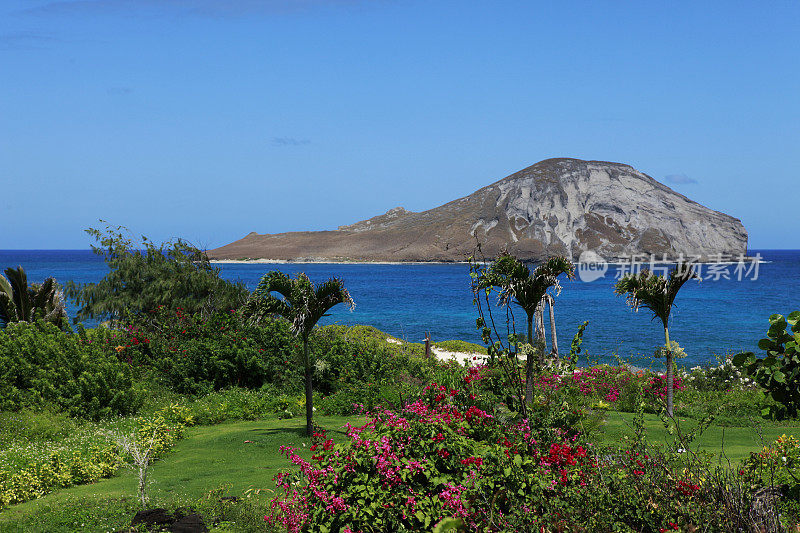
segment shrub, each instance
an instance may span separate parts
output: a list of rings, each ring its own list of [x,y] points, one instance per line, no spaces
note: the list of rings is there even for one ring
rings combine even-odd
[[[766,487],[778,487],[781,491],[784,513],[792,518],[795,522],[800,522],[800,444],[796,438],[784,434],[774,442],[764,447],[761,451],[751,453],[750,457],[744,461],[740,474],[757,486]]]
[[[758,347],[766,351],[766,357],[758,358],[751,352],[737,354],[733,361],[736,366],[743,368],[762,387],[768,392],[778,405],[765,408],[765,413],[780,418],[787,417],[797,417],[800,410],[800,311],[795,311],[785,317],[776,313],[769,318],[770,326],[766,338],[759,341]],[[786,331],[790,326],[790,332]]]
[[[348,427],[349,442],[336,444],[322,432],[315,434],[311,462],[305,461],[291,447],[283,449],[290,461],[300,469],[298,474],[281,474],[276,479],[283,493],[273,500],[269,521],[282,524],[289,531],[412,531],[429,530],[443,518],[451,517],[471,530],[514,530],[524,514],[528,522],[539,513],[550,518],[548,500],[561,498],[590,478],[594,461],[587,449],[567,433],[557,428],[534,429],[527,421],[505,422],[477,406],[483,400],[477,395],[479,383],[485,379],[482,368],[473,368],[463,377],[457,390],[433,383],[423,389],[423,397],[395,412],[383,409],[376,409],[363,427]]]
[[[53,324],[39,322],[34,324],[22,323],[11,324],[0,333],[0,410],[17,410],[23,407],[53,405],[71,415],[95,419],[135,412],[140,404],[140,394],[134,386],[130,367],[120,362],[108,349],[109,331],[102,328],[88,332],[80,328],[78,334],[62,331]]]
[[[209,318],[184,313],[182,309],[172,311],[164,307],[152,312],[146,322],[137,321],[122,328],[115,340],[120,360],[135,364],[151,365],[170,388],[181,393],[200,394],[231,387],[258,388],[267,383],[292,388],[299,388],[301,374],[294,362],[295,344],[284,321],[265,320],[259,325],[246,324],[237,313],[214,313]]]
[[[92,482],[113,475],[119,468],[121,462],[112,445],[92,445],[88,450],[55,449],[46,451],[22,466],[18,465],[13,470],[0,467],[0,508],[10,504],[22,502],[40,497],[57,488]]]
[[[480,345],[461,340],[447,340],[445,341],[439,341],[432,344],[436,347],[447,351],[467,353],[487,354],[487,350],[485,346]]]
[[[415,402],[398,413],[382,410],[372,413],[364,427],[348,427],[349,440],[339,444],[317,432],[310,461],[306,461],[291,448],[282,449],[299,471],[276,476],[280,494],[273,500],[268,522],[282,525],[288,531],[430,531],[440,520],[448,518],[470,531],[608,531],[631,530],[657,532],[685,526],[689,531],[701,524],[719,525],[721,520],[702,485],[696,469],[667,455],[631,449],[621,455],[601,457],[578,438],[559,431],[538,431],[525,421],[506,423],[480,409],[458,405],[459,392],[434,386],[428,399]]]
[[[100,479],[114,475],[128,458],[114,441],[112,434],[101,427],[84,422],[70,424],[70,431],[67,435],[46,433],[54,439],[49,441],[41,431],[34,433],[40,440],[33,442],[26,436],[5,442],[0,454],[0,507],[37,498],[63,487],[94,482]],[[154,456],[160,456],[167,452],[183,434],[184,424],[176,420],[184,419],[185,412],[173,406],[158,411],[150,417],[124,420],[118,423],[133,431],[144,442],[153,443]],[[25,420],[45,419],[35,423],[39,426],[48,425],[49,416],[36,415],[24,410],[21,414]],[[11,416],[6,414],[2,421]]]
[[[699,366],[691,368],[688,372],[682,372],[682,376],[687,384],[691,384],[693,388],[704,391],[723,391],[730,390],[735,387],[749,387],[755,384],[742,369],[733,364],[731,355],[717,357],[717,364],[713,365]]]
[[[710,455],[689,450],[692,440],[709,422],[701,422],[701,429],[687,433],[676,432],[675,441],[656,446],[645,439],[643,409],[647,394],[663,395],[663,378],[644,373],[640,376],[611,368],[602,368],[612,377],[615,373],[636,386],[638,396],[633,437],[624,448],[600,449],[586,441],[576,429],[587,425],[586,413],[580,410],[580,401],[610,393],[598,372],[563,380],[537,375],[531,421],[523,420],[493,404],[483,393],[495,389],[492,380],[496,369],[481,366],[467,369],[456,389],[434,383],[424,388],[421,398],[397,410],[375,409],[362,427],[350,427],[344,442],[335,442],[321,431],[314,435],[309,461],[289,447],[282,449],[296,469],[276,476],[280,494],[272,501],[268,522],[291,531],[348,531],[355,532],[436,530],[437,524],[467,531],[637,531],[650,532],[711,530],[732,532],[750,528],[761,515],[753,511],[759,492],[744,486],[741,477],[732,480],[726,467],[710,467]],[[794,495],[790,494],[781,503],[790,518]],[[784,449],[774,457],[787,457],[792,469],[796,458]],[[776,514],[773,503],[767,502],[762,515]]]
[[[317,390],[323,397],[319,406],[326,414],[352,414],[354,404],[364,405],[368,410],[378,406],[397,408],[417,398],[425,384],[435,380],[440,369],[453,368],[448,364],[418,356],[406,346],[386,342],[386,335],[373,328],[361,326],[349,328],[342,326],[327,326],[319,329],[311,339],[310,348],[317,361],[314,378]],[[442,371],[449,375],[451,371]]]

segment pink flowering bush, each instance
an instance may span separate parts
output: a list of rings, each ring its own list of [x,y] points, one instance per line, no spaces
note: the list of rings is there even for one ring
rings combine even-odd
[[[475,382],[480,381],[482,369],[469,371],[460,390],[432,384],[425,388],[425,396],[396,412],[380,409],[370,413],[366,425],[347,428],[348,442],[336,443],[321,433],[315,435],[311,460],[307,461],[291,447],[281,449],[298,471],[279,475],[276,479],[281,494],[272,501],[272,514],[264,518],[269,522],[282,525],[288,531],[412,531],[429,530],[444,517],[458,518],[470,530],[513,530],[519,514],[544,516],[548,514],[545,502],[575,487],[587,486],[596,464],[586,448],[565,432],[555,431],[555,441],[542,441],[539,433],[526,421],[505,424],[476,404]]]
[[[601,372],[559,379],[556,386],[539,388],[530,420],[521,420],[513,413],[488,404],[487,397],[491,397],[493,369],[480,366],[466,370],[456,388],[434,383],[423,388],[421,397],[396,410],[378,408],[368,413],[366,424],[357,427],[347,426],[347,439],[337,443],[322,432],[314,435],[310,458],[290,447],[281,448],[294,468],[277,476],[278,495],[271,501],[271,512],[264,518],[270,525],[292,533],[311,531],[340,532],[430,531],[443,520],[463,531],[513,532],[518,531],[694,531],[700,525],[710,526],[712,530],[727,531],[731,522],[724,505],[724,496],[709,465],[689,455],[649,444],[640,435],[624,449],[598,450],[575,430],[588,415],[564,400],[572,395],[610,394],[613,389],[600,386]],[[644,374],[635,379],[652,379]]]
[[[644,392],[646,396],[658,398],[664,400],[667,392],[666,377],[665,375],[654,375],[649,378],[644,388]],[[684,389],[683,383],[681,378],[676,376],[673,382],[673,391],[677,392]]]

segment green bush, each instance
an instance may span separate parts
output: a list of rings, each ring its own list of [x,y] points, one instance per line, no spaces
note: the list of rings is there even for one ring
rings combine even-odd
[[[73,416],[95,419],[135,412],[140,404],[140,396],[134,385],[130,366],[120,362],[109,348],[109,330],[101,329],[86,332],[81,328],[77,334],[62,331],[53,324],[39,322],[34,324],[22,323],[11,324],[0,333],[0,410],[17,410],[24,407],[53,406]]]
[[[304,397],[299,392],[295,395],[288,395],[273,387],[268,386],[262,389],[254,390],[235,388],[214,392],[198,398],[191,401],[187,406],[197,424],[215,424],[228,420],[255,420],[276,414],[284,416],[288,413],[290,418],[300,414],[304,411],[305,405]]]
[[[386,342],[386,335],[374,328],[359,326],[349,328],[342,326],[327,326],[321,329],[311,338],[311,349],[317,361],[314,377],[317,391],[323,396],[320,406],[327,414],[350,414],[354,412],[354,404],[361,408],[371,409],[379,405],[397,408],[417,398],[425,384],[435,381],[437,371],[447,365],[436,360],[414,355],[415,351],[407,346]]]
[[[744,461],[743,468],[739,473],[757,486],[768,487],[780,487],[783,498],[782,499],[783,515],[792,516],[796,522],[800,521],[800,444],[796,438],[784,434],[775,441],[756,453],[751,453],[750,457]]]
[[[247,324],[237,313],[215,313],[206,319],[198,315],[187,315],[179,308],[176,312],[161,307],[145,321],[127,325],[117,332],[118,352],[121,359],[132,364],[152,366],[158,377],[172,389],[180,393],[203,394],[231,387],[260,388],[264,383],[299,389],[301,385],[301,373],[294,361],[295,345],[286,322],[267,320],[258,325]]]
[[[34,410],[23,408],[18,411],[0,412],[0,449],[5,448],[11,440],[20,440],[32,443],[62,439],[74,432],[79,427],[79,422],[62,413],[55,412],[48,410]]]
[[[487,350],[485,346],[480,345],[461,340],[448,340],[444,341],[439,341],[434,343],[434,346],[443,350],[454,352],[485,354],[487,354]]]
[[[800,410],[800,311],[795,311],[785,317],[776,313],[769,318],[770,326],[766,338],[759,341],[758,347],[766,351],[766,357],[758,358],[751,352],[741,353],[735,356],[733,361],[736,366],[743,368],[762,387],[768,392],[778,405],[766,408],[765,414],[771,413],[775,417],[797,417]]]

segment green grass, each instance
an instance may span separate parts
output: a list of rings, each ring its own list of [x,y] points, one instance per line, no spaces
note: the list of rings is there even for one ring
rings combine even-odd
[[[691,448],[704,450],[713,453],[719,459],[722,452],[733,464],[749,456],[750,452],[759,450],[763,445],[773,441],[783,434],[800,436],[800,422],[795,426],[772,425],[763,421],[758,421],[751,426],[725,427],[712,425],[693,441]],[[631,437],[633,433],[632,426],[633,414],[611,411],[600,428],[601,444],[618,444],[626,436]],[[671,443],[674,437],[668,434],[661,419],[656,415],[646,414],[644,422],[648,440],[657,444]],[[678,418],[684,433],[697,427],[698,422],[690,418]]]
[[[447,340],[445,341],[439,341],[434,343],[435,347],[445,350],[455,352],[486,354],[488,353],[486,347],[484,346],[460,340]]]
[[[280,445],[291,445],[303,450],[304,443],[307,457],[309,441],[304,434],[305,418],[285,420],[236,421],[218,425],[190,428],[185,439],[179,442],[170,454],[151,467],[149,492],[152,506],[173,506],[197,500],[213,489],[225,486],[225,494],[240,496],[247,491],[270,495],[274,485],[272,478],[278,471],[287,467],[288,462],[279,452]],[[137,481],[132,471],[126,470],[120,476],[95,483],[61,490],[36,500],[12,506],[0,512],[0,532],[114,531],[128,526],[137,507],[136,494]],[[346,422],[357,423],[361,421],[342,417],[317,417],[316,422],[327,429],[329,436],[342,441],[345,432],[342,427]]]
[[[288,420],[232,421],[213,426],[194,427],[187,430],[187,438],[178,442],[171,453],[151,467],[149,492],[152,506],[172,507],[183,505],[215,506],[219,496],[202,500],[211,490],[220,489],[226,495],[241,496],[248,493],[253,497],[225,516],[239,516],[235,520],[211,529],[215,531],[256,531],[265,528],[261,518],[274,489],[273,476],[289,464],[279,451],[281,444],[296,446],[307,458],[309,441],[304,435],[304,418]],[[138,506],[135,475],[131,470],[124,470],[120,476],[95,483],[61,490],[42,498],[0,510],[0,532],[32,532],[117,531],[127,527]],[[696,439],[692,446],[719,455],[723,448],[727,458],[736,463],[762,446],[762,438],[768,443],[784,433],[800,436],[800,423],[793,426],[781,426],[759,421],[759,427],[728,427],[712,426]],[[608,412],[597,436],[601,444],[616,445],[626,436],[631,436],[632,413]],[[336,441],[344,440],[344,423],[361,423],[361,419],[321,416],[316,419]],[[649,439],[656,444],[670,442],[659,416],[645,414],[645,426]],[[59,420],[45,422],[35,433],[49,435]],[[686,431],[696,427],[697,422],[689,417],[680,420]]]

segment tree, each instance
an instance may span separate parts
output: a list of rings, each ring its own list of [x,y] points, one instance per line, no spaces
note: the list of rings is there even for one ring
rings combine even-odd
[[[574,272],[574,265],[564,257],[552,257],[531,271],[517,258],[507,253],[502,253],[477,277],[477,290],[499,289],[499,304],[506,306],[512,302],[525,311],[527,320],[527,338],[530,345],[534,344],[533,321],[538,308],[543,309],[542,301],[551,287],[561,290],[557,277],[563,274],[572,279]],[[526,363],[526,381],[525,402],[532,401],[533,393],[534,357],[528,357]]]
[[[75,319],[98,318],[119,319],[126,311],[138,316],[162,307],[173,310],[181,308],[185,314],[199,313],[207,316],[216,311],[226,311],[239,307],[247,300],[248,291],[242,283],[232,283],[220,278],[220,270],[211,264],[205,252],[181,239],[156,245],[143,235],[140,241],[132,239],[126,227],[107,225],[104,231],[92,228],[85,231],[99,241],[99,246],[91,245],[92,250],[105,259],[110,271],[100,282],[81,285],[69,281],[66,286],[67,295],[75,299],[80,308]]]
[[[670,339],[668,326],[670,314],[676,297],[681,287],[692,278],[700,279],[690,264],[680,263],[670,273],[668,277],[656,275],[646,269],[637,274],[628,274],[622,277],[615,285],[614,292],[618,295],[627,295],[626,300],[629,306],[636,312],[641,306],[653,312],[653,320],[660,319],[663,325],[665,338],[665,344],[667,387],[666,395],[668,416],[673,417],[673,384],[674,380],[673,357],[673,349]]]
[[[7,323],[18,322],[34,322],[41,319],[61,327],[66,314],[63,292],[54,278],[49,277],[41,284],[28,285],[27,276],[23,268],[20,265],[17,269],[7,268],[4,272],[7,277],[0,275],[0,324],[3,328]]]
[[[294,280],[287,275],[278,271],[272,271],[263,276],[248,302],[245,311],[252,319],[257,321],[267,316],[276,315],[287,319],[291,324],[291,329],[294,335],[302,340],[303,348],[302,356],[305,373],[305,383],[307,430],[309,437],[313,434],[313,366],[308,347],[308,340],[315,325],[331,308],[340,303],[347,304],[352,311],[355,305],[348,291],[344,286],[342,280],[334,277],[319,285],[314,285],[305,273],[299,273]],[[282,298],[277,297],[272,293],[278,293]]]

